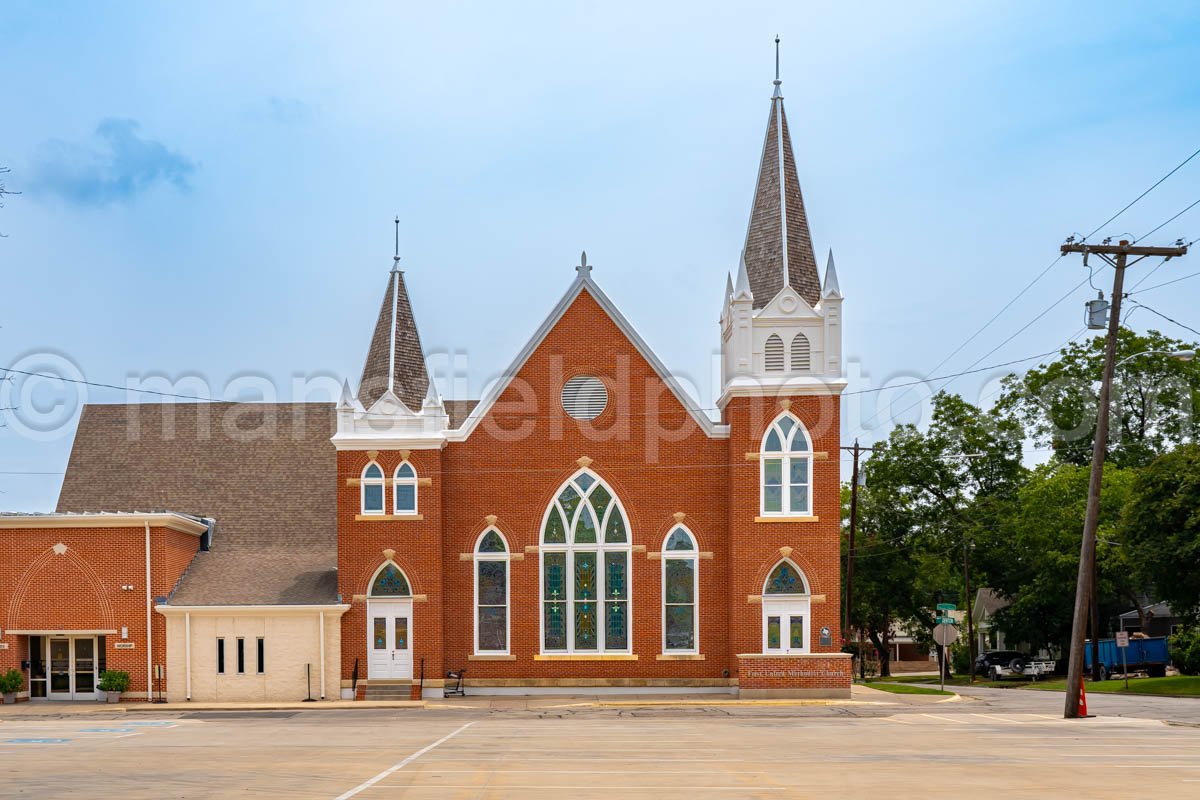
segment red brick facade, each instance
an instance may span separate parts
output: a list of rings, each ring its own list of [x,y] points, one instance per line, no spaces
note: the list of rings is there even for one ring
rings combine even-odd
[[[146,528],[142,525],[103,527],[67,516],[59,518],[62,527],[13,528],[6,525],[0,535],[0,673],[17,668],[25,674],[24,697],[31,692],[29,661],[35,660],[30,652],[31,636],[103,636],[104,651],[96,655],[106,669],[127,671],[132,679],[128,696],[145,699],[147,690]],[[199,536],[158,524],[150,527],[150,599],[168,596],[197,551]],[[165,622],[160,614],[151,614],[152,658],[155,665],[166,664]]]
[[[723,414],[730,436],[710,436],[671,392],[659,374],[595,299],[585,290],[578,295],[465,441],[451,441],[434,450],[341,450],[338,459],[338,545],[340,594],[353,608],[342,617],[343,681],[349,681],[357,659],[364,679],[367,650],[366,596],[371,575],[390,557],[405,571],[416,599],[413,610],[414,677],[423,657],[427,686],[436,686],[447,670],[467,669],[468,684],[477,687],[561,687],[580,686],[737,687],[745,663],[737,655],[762,651],[762,591],[767,575],[785,554],[804,572],[812,594],[811,652],[837,652],[839,642],[839,401],[836,395],[731,399]],[[543,656],[540,639],[539,551],[543,514],[561,487],[583,464],[612,489],[627,513],[633,550],[630,565],[630,656]],[[760,470],[757,454],[768,425],[787,408],[804,423],[813,440],[813,520],[758,522]],[[664,538],[680,521],[694,534],[699,552],[699,656],[663,656],[661,552]],[[502,533],[510,547],[509,656],[480,658],[474,654],[474,548],[479,535],[491,525]],[[362,519],[358,479],[372,457],[390,477],[406,455],[425,485],[419,486],[419,520]],[[582,423],[566,416],[558,399],[564,383],[575,375],[592,375],[606,381],[609,403],[597,419]],[[836,677],[780,681],[781,688],[849,691],[839,657]],[[828,627],[830,645],[819,645],[818,630]],[[390,514],[394,495],[389,481],[384,504]],[[754,688],[771,680],[755,673]]]

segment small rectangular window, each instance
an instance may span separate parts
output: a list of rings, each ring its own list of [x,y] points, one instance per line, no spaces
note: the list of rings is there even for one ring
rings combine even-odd
[[[263,637],[259,637],[257,640],[257,674],[265,674],[265,641]]]
[[[240,637],[236,639],[237,647],[236,653],[237,661],[237,674],[245,674],[245,640]]]
[[[216,640],[217,648],[217,674],[225,674],[225,638],[219,638]]]

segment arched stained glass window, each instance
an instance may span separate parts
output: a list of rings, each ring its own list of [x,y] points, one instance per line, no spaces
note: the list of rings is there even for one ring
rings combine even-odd
[[[484,532],[478,540],[474,557],[475,570],[474,591],[476,611],[475,618],[475,652],[481,654],[507,654],[509,634],[509,562],[507,545],[499,532],[493,528]]]
[[[560,487],[544,516],[541,541],[542,629],[542,648],[544,652],[629,652],[628,620],[630,553],[628,523],[621,504],[610,488],[592,472],[583,469]]]
[[[391,562],[387,562],[377,572],[372,581],[369,593],[369,597],[410,597],[411,593],[409,582],[404,574],[397,565]]]
[[[802,573],[789,561],[785,560],[777,564],[768,577],[764,587],[764,594],[771,595],[775,594],[796,595],[808,594],[808,590]]]
[[[360,481],[361,489],[361,514],[384,514],[384,472],[376,462],[372,461],[363,470]]]
[[[811,470],[812,456],[810,439],[800,421],[788,412],[775,420],[764,435],[760,457],[761,479],[761,511],[763,515],[796,516],[808,515],[812,506],[811,483]]]
[[[417,514],[417,475],[414,468],[409,462],[405,461],[397,468],[394,478],[394,506],[396,515]]]
[[[663,628],[663,652],[688,653],[698,653],[698,555],[694,538],[684,526],[677,526],[666,537],[662,554]]]

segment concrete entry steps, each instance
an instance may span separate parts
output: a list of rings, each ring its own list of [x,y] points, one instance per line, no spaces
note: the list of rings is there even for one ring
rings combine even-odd
[[[364,686],[363,700],[368,701],[407,701],[411,699],[413,685],[411,681],[367,681]]]

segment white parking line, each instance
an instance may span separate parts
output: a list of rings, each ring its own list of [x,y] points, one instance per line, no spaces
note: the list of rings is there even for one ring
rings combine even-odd
[[[925,714],[920,715],[928,718],[946,721],[962,725],[966,725],[970,723],[962,720],[953,719],[952,717],[948,717],[925,713]]]
[[[363,783],[338,796],[335,800],[347,800],[373,786],[382,780],[398,771],[424,754],[453,738],[473,725],[474,721],[465,724],[456,730],[409,756],[400,762],[387,769]]]

